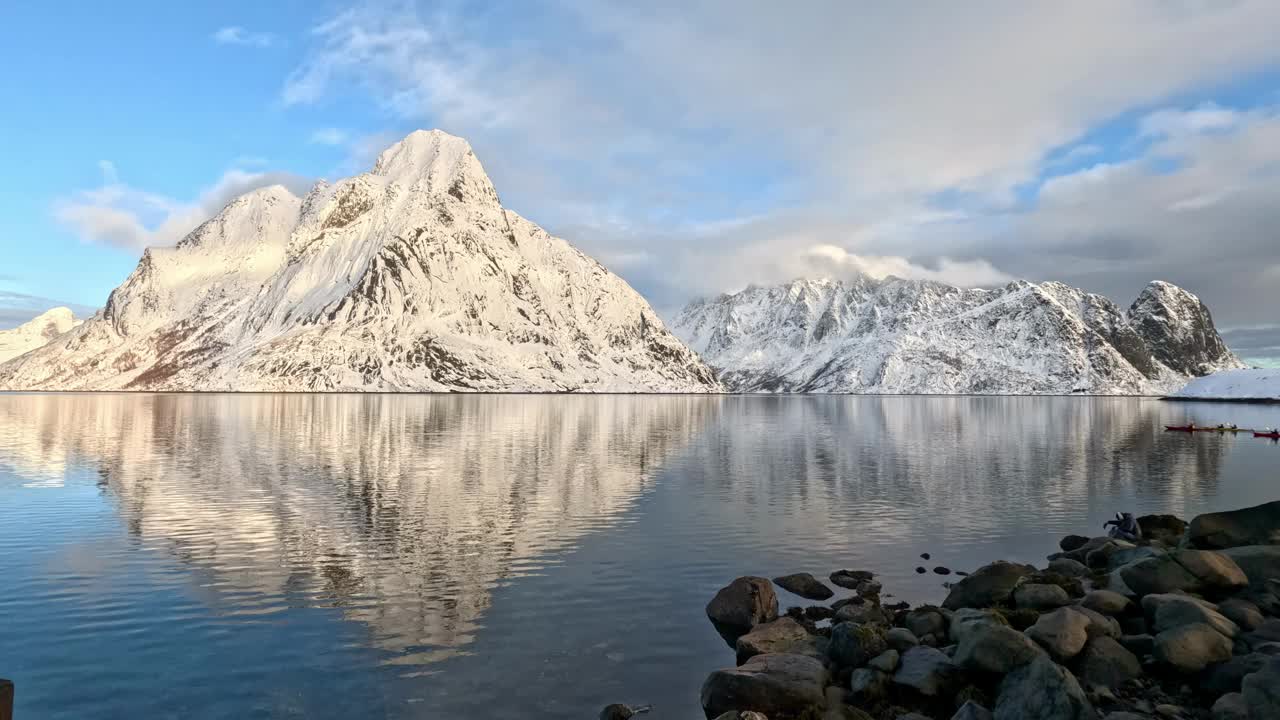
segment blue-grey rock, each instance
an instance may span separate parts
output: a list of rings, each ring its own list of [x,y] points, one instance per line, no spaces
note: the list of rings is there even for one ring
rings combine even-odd
[[[1047,656],[1043,656],[1012,672],[1001,681],[993,714],[994,720],[1026,720],[1033,717],[1039,720],[1095,720],[1094,711],[1084,691],[1072,673],[1054,662]]]

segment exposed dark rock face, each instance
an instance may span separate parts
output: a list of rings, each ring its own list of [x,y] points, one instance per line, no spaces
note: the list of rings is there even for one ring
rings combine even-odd
[[[1155,359],[1177,372],[1191,376],[1200,376],[1221,368],[1222,359],[1232,355],[1216,330],[1209,310],[1195,295],[1169,283],[1154,281],[1145,288],[1129,309],[1128,316],[1130,324]]]

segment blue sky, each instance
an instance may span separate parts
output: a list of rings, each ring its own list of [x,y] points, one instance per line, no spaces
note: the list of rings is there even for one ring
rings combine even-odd
[[[19,3],[9,7],[0,26],[0,60],[23,71],[0,73],[0,91],[19,112],[4,112],[0,125],[6,144],[7,171],[0,175],[0,238],[4,261],[0,288],[99,306],[136,263],[138,252],[82,241],[73,230],[54,221],[53,205],[71,192],[104,184],[99,160],[112,161],[124,182],[188,200],[243,156],[317,175],[334,161],[334,153],[306,143],[314,118],[298,117],[277,102],[281,78],[297,61],[301,47],[282,44],[247,53],[244,47],[216,44],[210,33],[243,20],[259,27],[280,26],[309,14],[306,3],[243,3],[178,5],[160,2],[139,2],[116,5],[83,2],[66,5]]]
[[[995,0],[965,4],[925,2],[908,9],[838,1],[803,14],[765,2],[497,2],[447,2],[129,4],[21,4],[2,11],[0,61],[21,71],[0,74],[0,93],[14,111],[0,115],[7,164],[0,176],[0,290],[97,307],[133,267],[144,244],[174,242],[234,194],[267,182],[282,182],[301,194],[314,178],[349,175],[366,169],[379,150],[417,127],[439,127],[470,139],[507,205],[597,256],[668,312],[693,296],[806,274],[885,272],[979,286],[1016,278],[1060,280],[1128,302],[1149,279],[1169,279],[1201,295],[1255,356],[1280,355],[1273,289],[1280,278],[1280,142],[1280,51],[1270,29],[1280,25],[1280,7],[1271,2],[1033,5]]]

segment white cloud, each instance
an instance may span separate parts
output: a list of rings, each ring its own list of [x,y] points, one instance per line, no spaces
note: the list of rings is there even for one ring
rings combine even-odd
[[[100,161],[105,183],[97,188],[80,192],[54,203],[55,218],[87,242],[101,243],[136,251],[151,246],[167,246],[175,244],[198,225],[214,215],[234,198],[258,188],[281,183],[297,194],[305,193],[311,184],[308,179],[285,172],[250,172],[236,167],[225,171],[219,179],[202,191],[194,201],[186,202],[130,186],[120,181],[115,165],[108,161]]]
[[[1049,165],[1054,166],[1058,166],[1071,164],[1099,154],[1103,151],[1103,147],[1097,144],[1089,143],[1085,143],[1073,147],[1059,156],[1050,160]]]
[[[213,33],[212,38],[218,45],[234,45],[264,48],[274,45],[277,39],[274,34],[266,32],[256,32],[250,31],[240,26],[226,26]]]
[[[935,281],[963,287],[991,287],[1013,281],[1014,277],[995,268],[986,260],[959,261],[944,257],[938,259],[935,267],[926,267],[899,256],[857,255],[835,245],[815,245],[807,250],[802,256],[810,271],[804,275],[825,275],[835,277],[866,275],[874,278],[897,277],[905,279]]]
[[[1280,61],[1272,30],[1280,21],[1280,4],[1265,0],[1228,2],[1020,3],[995,0],[893,4],[814,2],[802,13],[768,1],[660,0],[642,6],[621,0],[512,6],[499,15],[465,1],[441,5],[365,3],[314,28],[308,57],[282,84],[282,101],[297,106],[352,92],[367,96],[404,124],[435,126],[469,138],[508,203],[608,259],[660,305],[798,267],[813,246],[833,245],[858,258],[908,258],[905,272],[982,281],[1034,269],[1039,280],[1111,264],[1116,250],[1097,238],[1092,202],[1114,206],[1100,194],[1151,174],[1144,163],[1107,162],[1048,184],[1042,214],[1010,216],[1016,188],[1038,177],[1048,164],[1074,164],[1100,154],[1097,144],[1079,144],[1086,131],[1126,113],[1141,112]],[[1236,133],[1237,111],[1208,104],[1149,115],[1142,123],[1143,140],[1179,157],[1201,136]],[[1190,217],[1238,202],[1250,193],[1191,183],[1147,210]],[[962,193],[990,217],[943,216],[927,223],[937,193]],[[1071,232],[1050,232],[1033,218],[1060,216]],[[1152,273],[1161,265],[1150,258],[1129,257],[1135,273]],[[1156,237],[1164,228],[1153,222],[1127,230]],[[702,218],[707,230],[692,233],[686,220]],[[1060,247],[1083,253],[1064,264]],[[509,29],[510,42],[485,42]],[[1031,263],[1037,253],[1058,262]]]
[[[1172,108],[1161,109],[1145,116],[1139,123],[1141,135],[1158,137],[1167,136],[1176,136],[1214,131],[1230,130],[1236,127],[1242,118],[1239,112],[1210,103],[1206,103],[1188,110]]]
[[[1221,118],[1231,117],[1231,122],[1190,120],[1186,116],[1197,111],[1172,108],[1152,115],[1179,120],[1167,124],[1140,156],[1125,162],[1093,167],[1047,181],[1034,207],[1002,219],[1004,226],[996,233],[979,223],[959,228],[949,243],[937,251],[958,251],[974,257],[998,258],[1001,269],[1026,277],[1058,279],[1102,292],[1121,302],[1132,297],[1150,279],[1165,279],[1187,287],[1207,302],[1218,320],[1237,325],[1274,321],[1275,313],[1267,300],[1274,295],[1280,254],[1280,132],[1280,109],[1221,109]]]
[[[348,135],[346,131],[335,128],[325,128],[314,131],[310,137],[310,143],[315,144],[333,146],[337,146],[345,144],[348,139]]]

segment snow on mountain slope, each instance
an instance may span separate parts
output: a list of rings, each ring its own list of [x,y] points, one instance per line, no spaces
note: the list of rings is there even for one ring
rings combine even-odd
[[[47,344],[55,338],[80,324],[75,318],[71,310],[65,307],[57,307],[43,313],[24,324],[9,330],[0,330],[0,363]]]
[[[1194,379],[1170,396],[1179,399],[1215,400],[1247,400],[1280,402],[1280,369],[1272,368],[1254,368],[1222,371]]]
[[[791,392],[1037,394],[1161,394],[1182,385],[1190,375],[1243,366],[1221,343],[1207,310],[1194,295],[1166,283],[1152,283],[1126,314],[1108,299],[1054,282],[1035,284],[1021,280],[995,290],[963,289],[935,282],[860,276],[848,281],[798,280],[776,287],[750,287],[736,294],[691,303],[676,318],[672,329],[716,369],[730,390]]]
[[[372,172],[314,187],[301,201],[278,185],[242,196],[172,249],[149,249],[130,278],[113,292],[103,311],[75,331],[35,353],[0,367],[0,388],[281,391],[551,391],[696,392],[719,390],[711,370],[668,331],[644,299],[600,264],[502,206],[495,189],[465,140],[437,131],[417,131],[382,153]]]

